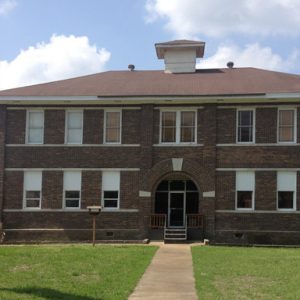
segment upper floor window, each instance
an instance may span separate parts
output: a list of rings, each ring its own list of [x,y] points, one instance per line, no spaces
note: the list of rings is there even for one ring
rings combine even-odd
[[[42,144],[43,142],[44,128],[44,112],[42,111],[28,111],[27,114],[27,135],[26,142],[32,144]]]
[[[237,113],[237,142],[242,143],[250,143],[254,142],[254,110],[238,110]]]
[[[296,208],[296,194],[297,178],[297,174],[296,172],[292,172],[280,171],[281,172],[277,172],[277,208],[280,210],[295,210]]]
[[[24,194],[23,199],[24,197],[23,207],[26,208],[37,209],[41,208],[41,201],[42,179],[42,172],[40,171],[25,171],[24,174]]]
[[[279,109],[278,112],[278,142],[296,142],[296,110],[294,109]]]
[[[105,114],[104,138],[104,142],[107,143],[113,143],[117,144],[121,143],[121,111],[106,111]]]
[[[102,173],[102,205],[104,208],[117,209],[119,208],[120,180],[120,172],[116,171],[106,171]]]
[[[239,171],[237,172],[236,173],[236,209],[243,210],[253,210],[254,208],[254,202],[255,180],[255,172]]]
[[[196,111],[161,111],[161,126],[160,131],[161,143],[196,143]]]
[[[82,142],[83,122],[83,112],[81,111],[67,111],[66,114],[66,134],[65,139],[67,144],[81,144]]]
[[[67,208],[80,208],[81,190],[81,172],[79,171],[65,171],[64,174],[64,207]]]

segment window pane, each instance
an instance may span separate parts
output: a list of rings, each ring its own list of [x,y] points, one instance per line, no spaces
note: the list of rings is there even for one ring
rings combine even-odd
[[[240,127],[239,130],[239,142],[251,142],[253,141],[252,132],[252,127]]]
[[[26,198],[40,198],[40,191],[26,191]]]
[[[170,190],[177,191],[181,191],[185,190],[185,181],[181,181],[175,180],[177,181],[170,181]]]
[[[79,199],[80,197],[80,191],[65,191],[65,198],[72,198]]]
[[[40,200],[26,200],[26,207],[29,208],[39,208],[40,204]]]
[[[253,111],[239,111],[238,116],[239,117],[238,124],[241,126],[252,126],[253,124]]]
[[[193,127],[187,127],[185,128],[181,128],[181,142],[194,142],[195,140],[195,134],[194,136],[195,128]]]
[[[163,126],[162,131],[162,142],[176,142],[176,127],[172,128],[164,128]]]
[[[104,200],[104,207],[107,208],[117,208],[118,206],[118,201],[116,200]]]
[[[106,112],[106,128],[119,128],[120,126],[120,112]]]
[[[120,141],[120,129],[118,128],[106,128],[106,142],[115,143],[121,142]]]
[[[165,126],[169,126],[176,127],[176,112],[162,112],[162,124],[163,128]]]
[[[292,127],[280,127],[279,130],[279,141],[284,142],[289,142],[294,140],[294,128]]]
[[[78,208],[79,206],[79,202],[78,198],[77,200],[72,200],[66,199],[66,207],[69,208]]]
[[[155,213],[158,214],[167,214],[168,212],[168,192],[156,192],[155,199]]]
[[[39,128],[43,127],[43,112],[29,112],[29,127],[32,128]]]
[[[159,191],[168,191],[168,182],[169,181],[166,180],[162,181],[159,185],[157,189]]]
[[[68,128],[81,128],[82,126],[82,112],[68,112]]]
[[[237,208],[252,208],[252,191],[238,191],[237,194]]]
[[[187,180],[186,183],[186,190],[189,191],[196,191],[198,190],[196,186],[193,181],[189,180]]]
[[[279,113],[279,118],[280,126],[293,126],[294,124],[294,110],[280,110]]]
[[[81,143],[82,137],[82,130],[80,129],[69,129],[68,131],[68,135],[67,140],[68,138],[68,143]]]
[[[181,126],[190,126],[194,127],[195,125],[195,112],[181,112]]]
[[[107,199],[118,199],[118,191],[104,191],[104,198]]]
[[[43,129],[29,129],[28,142],[33,143],[41,143],[43,139]]]
[[[283,191],[285,192],[279,191],[278,194],[278,208],[281,209],[293,209],[293,193],[295,192],[289,191]]]
[[[186,195],[186,213],[189,214],[197,214],[198,212],[199,207],[199,202],[198,200],[199,196],[198,192],[187,192]]]

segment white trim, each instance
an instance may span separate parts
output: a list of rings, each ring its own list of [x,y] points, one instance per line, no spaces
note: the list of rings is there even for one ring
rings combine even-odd
[[[237,108],[236,111],[236,143],[239,144],[248,145],[255,144],[255,140],[256,124],[256,112],[255,108],[251,107],[245,107],[241,108]],[[252,118],[253,116],[252,125],[252,141],[242,142],[243,141],[238,141],[239,138],[238,133],[239,123],[238,125],[239,117],[239,112],[242,111],[252,111]]]
[[[140,168],[5,168],[5,171],[140,171]]]
[[[184,146],[197,145],[197,138],[198,118],[197,109],[192,109],[188,108],[186,109],[183,107],[179,108],[175,108],[171,107],[169,108],[164,108],[160,109],[160,113],[159,134],[159,145],[170,146],[177,145]],[[195,114],[195,118],[194,135],[195,137],[194,142],[181,142],[180,140],[181,128],[181,113],[184,112],[194,112]],[[162,142],[162,113],[165,112],[174,112],[175,114],[175,122],[176,126],[175,137],[175,142]]]
[[[122,109],[120,108],[109,108],[104,110],[104,116],[103,121],[104,119],[103,130],[103,144],[106,145],[118,145],[122,144]],[[106,114],[110,112],[119,112],[120,116],[119,118],[120,126],[119,138],[119,142],[107,142],[106,139]]]
[[[43,208],[38,210],[34,209],[4,209],[1,211],[6,212],[72,212],[79,213],[77,212],[87,213],[88,211],[87,209],[83,209],[81,208],[76,210],[72,209],[62,209],[64,208],[58,209],[43,209]],[[127,213],[139,212],[139,209],[128,209],[110,210],[106,209],[105,211],[101,210],[101,212],[111,212],[124,213],[129,212]]]
[[[281,106],[294,108],[296,107],[300,107],[300,105],[293,104],[289,105],[285,104],[280,105],[280,104],[275,105],[269,104],[271,105],[263,104],[261,105],[251,105],[251,108],[257,109],[264,108],[280,108]],[[247,106],[237,105],[233,105],[230,104],[225,106],[218,105],[220,106],[217,106],[217,109],[242,109]]]
[[[101,201],[102,211],[116,211],[120,210],[120,202],[121,184],[121,173],[120,171],[116,171],[114,172],[118,172],[119,182],[118,189],[108,190],[102,185],[104,185],[104,181],[103,178],[105,175],[105,170],[102,174],[102,178],[101,195]],[[117,207],[105,207],[104,200],[104,192],[111,192],[109,191],[116,192],[117,190],[118,194],[118,198],[116,199],[111,199],[113,200],[117,200]],[[109,172],[112,170],[108,171]]]
[[[7,144],[4,146],[9,147],[139,147],[142,145],[138,144]]]
[[[45,123],[45,117],[44,110],[43,110],[29,109],[31,110],[26,110],[26,123],[25,144],[32,146],[35,145],[42,145],[44,143],[44,139]],[[31,142],[29,142],[29,114],[32,112],[38,112],[42,113],[43,119],[43,126],[42,141],[37,143]]]
[[[83,142],[83,132],[84,118],[84,114],[82,109],[67,109],[69,110],[65,110],[65,144],[74,145],[81,145]],[[71,113],[77,112],[82,114],[81,127],[81,138],[79,143],[69,142],[68,141],[68,124],[68,120],[69,116],[67,115],[71,112],[73,112]]]
[[[258,143],[254,144],[252,143],[248,143],[230,144],[216,144],[217,147],[237,147],[241,146],[241,147],[245,146],[254,147],[252,146],[260,147],[258,146],[264,147],[268,147],[279,146],[283,147],[288,146],[300,146],[300,143],[284,143],[280,142],[282,143]]]
[[[154,107],[155,110],[159,110],[164,112],[175,111],[196,111],[198,109],[203,109],[206,107],[202,106],[170,106],[158,106]]]
[[[28,109],[33,110],[37,109],[38,110],[72,110],[72,109],[76,110],[80,109],[87,110],[102,110],[114,108],[113,106],[100,106],[102,107],[97,106],[91,107],[92,106],[84,107],[80,106],[80,108],[78,107],[65,107],[59,106],[55,107],[51,106],[52,107],[42,106],[35,107],[29,106],[23,107],[17,107],[11,106],[13,107],[7,107],[7,110],[26,110]],[[121,108],[124,110],[140,110],[142,109],[141,106],[125,106]]]
[[[182,143],[178,144],[172,143],[164,143],[162,144],[154,144],[151,146],[156,147],[201,147],[205,145],[203,144],[196,144]]]
[[[232,213],[236,214],[243,213],[260,214],[284,214],[288,213],[300,214],[300,211],[293,211],[271,210],[257,210],[249,211],[231,210],[215,210],[216,213]]]
[[[235,178],[235,209],[238,211],[251,211],[255,210],[255,182],[256,178],[255,173],[254,171],[236,171]],[[245,189],[238,189],[237,184],[238,173],[250,173],[252,174],[250,175],[254,177],[253,183],[253,187]],[[237,195],[239,191],[252,191],[251,208],[240,208],[237,206],[237,202],[238,200]]]
[[[77,191],[79,191],[79,200],[78,207],[66,207],[66,199],[65,195],[66,191],[70,191],[70,190],[66,190],[65,183],[65,176],[66,172],[70,172],[71,171],[64,171],[63,178],[63,196],[62,207],[64,210],[77,211],[80,209],[81,209],[81,200],[82,192],[81,194],[82,184],[82,171],[74,171],[72,170],[71,172],[78,172],[80,175],[80,185],[79,189],[73,189],[71,190]]]
[[[281,145],[284,145],[297,144],[297,108],[293,107],[279,107],[277,111],[277,143]],[[290,110],[294,111],[294,132],[293,141],[285,142],[284,140],[283,142],[279,141],[279,117],[280,111],[284,111],[286,110]]]
[[[39,192],[40,192],[39,207],[27,207],[26,189],[25,185],[25,181],[26,171],[23,174],[23,197],[22,206],[23,210],[29,211],[30,210],[36,211],[40,211],[42,207],[42,197],[43,179],[43,175],[41,171],[35,170],[26,170],[28,171],[33,172],[37,171],[35,172],[41,173],[41,186]]]

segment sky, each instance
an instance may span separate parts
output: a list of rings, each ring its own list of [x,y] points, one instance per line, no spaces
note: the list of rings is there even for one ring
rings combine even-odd
[[[134,64],[137,70],[164,69],[163,61],[157,59],[154,46],[155,42],[162,42],[177,39],[192,39],[206,42],[204,58],[197,61],[197,68],[225,68],[228,61],[233,61],[235,67],[255,67],[300,75],[300,0],[84,0],[0,0],[0,90],[96,73],[111,70],[127,70],[128,64]]]

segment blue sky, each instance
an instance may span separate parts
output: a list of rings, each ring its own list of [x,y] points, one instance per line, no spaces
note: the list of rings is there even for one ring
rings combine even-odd
[[[0,89],[77,76],[108,70],[118,70],[127,69],[127,64],[134,63],[137,69],[163,69],[163,62],[156,59],[154,43],[180,38],[196,39],[206,41],[205,59],[198,63],[198,68],[224,67],[229,60],[234,61],[236,67],[249,66],[300,74],[300,0],[141,0],[111,0],[107,1],[95,0],[0,0]]]

